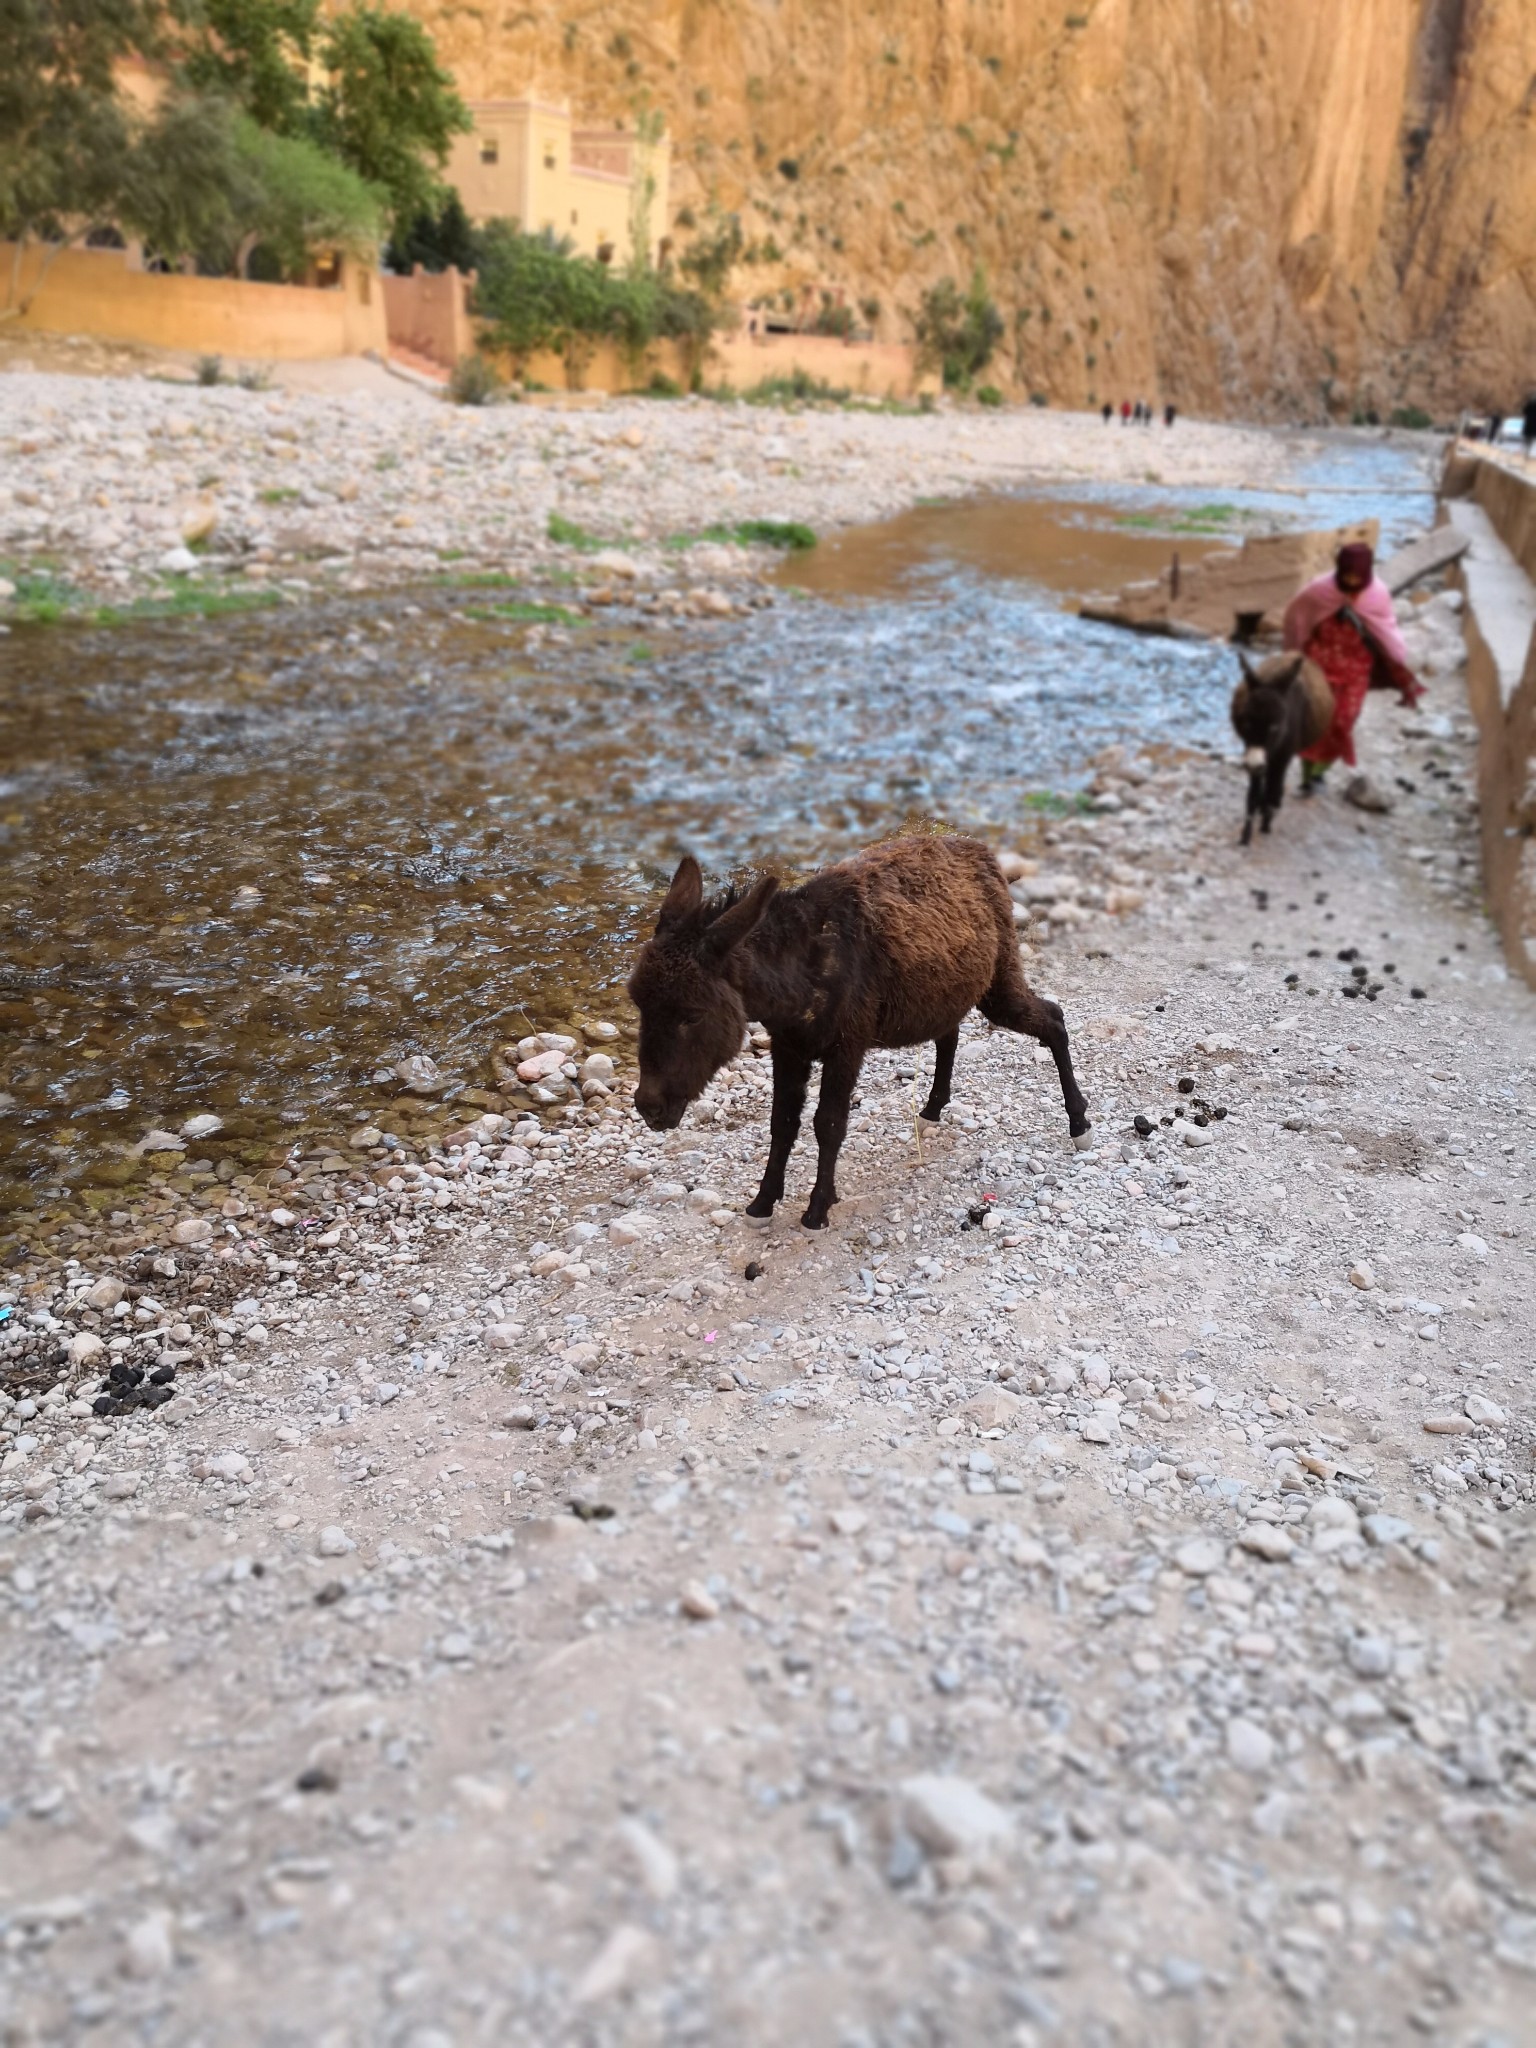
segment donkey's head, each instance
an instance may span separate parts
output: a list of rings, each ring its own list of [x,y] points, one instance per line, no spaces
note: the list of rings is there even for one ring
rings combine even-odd
[[[779,884],[768,876],[739,898],[733,892],[706,905],[700,866],[691,856],[683,857],[659,913],[655,934],[645,947],[629,980],[628,992],[640,1014],[639,1056],[640,1074],[634,1102],[645,1123],[656,1131],[673,1129],[716,1072],[740,1049],[747,1019],[742,998],[727,976],[731,952],[756,928]]]

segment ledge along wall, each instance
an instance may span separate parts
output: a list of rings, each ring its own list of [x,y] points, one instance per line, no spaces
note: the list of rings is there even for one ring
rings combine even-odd
[[[1491,459],[1463,445],[1450,450],[1441,486],[1442,503],[1449,521],[1471,535],[1472,545],[1457,571],[1466,600],[1469,699],[1479,730],[1479,787],[1486,895],[1511,965],[1536,989],[1536,467],[1520,466],[1518,457]]]
[[[257,283],[243,280],[149,273],[132,266],[127,251],[76,248],[57,255],[28,311],[16,322],[20,329],[93,336],[180,351],[238,358],[300,360],[386,352],[387,336],[384,298],[372,268],[344,259],[338,284],[327,288]],[[23,252],[18,297],[25,297],[42,270],[44,250],[34,243]],[[0,242],[0,292],[9,284],[15,245]]]

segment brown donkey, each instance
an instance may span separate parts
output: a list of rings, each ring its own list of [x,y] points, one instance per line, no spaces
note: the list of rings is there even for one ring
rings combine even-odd
[[[935,1041],[935,1074],[922,1118],[936,1123],[948,1102],[960,1022],[973,1006],[991,1023],[1034,1037],[1054,1054],[1072,1137],[1081,1142],[1090,1125],[1075,1078],[1061,1009],[1031,993],[1021,970],[1010,896],[994,857],[982,843],[957,836],[891,840],[784,891],[772,877],[705,903],[700,865],[690,856],[682,859],[628,987],[640,1014],[638,1111],[652,1130],[672,1130],[721,1066],[739,1051],[748,1019],[759,1019],[772,1035],[773,1088],[769,1161],[747,1217],[766,1220],[783,1194],[786,1164],[798,1133],[813,1062],[822,1061],[822,1078],[814,1125],[818,1146],[818,1173],[802,1224],[824,1229],[836,1197],[835,1170],[861,1065],[868,1050]]]

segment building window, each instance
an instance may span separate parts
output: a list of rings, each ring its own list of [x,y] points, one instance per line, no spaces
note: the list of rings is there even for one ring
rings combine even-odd
[[[480,140],[480,161],[482,165],[493,166],[499,162],[499,142],[496,137],[484,136]]]
[[[545,169],[552,171],[557,168],[557,159],[554,150],[547,146],[543,160]]]

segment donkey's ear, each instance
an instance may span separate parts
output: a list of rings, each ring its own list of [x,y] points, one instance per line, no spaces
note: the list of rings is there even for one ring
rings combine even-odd
[[[1303,652],[1296,652],[1293,657],[1285,674],[1285,680],[1289,682],[1295,680],[1301,675],[1306,658]]]
[[[780,885],[776,877],[769,875],[764,877],[739,901],[726,911],[707,928],[700,951],[704,958],[717,966],[731,950],[747,938],[760,922]]]
[[[1240,652],[1239,657],[1240,667],[1244,678],[1251,685],[1257,686],[1259,682],[1259,677],[1245,654]]]
[[[692,855],[685,855],[680,862],[658,915],[658,929],[679,922],[699,909],[703,897],[703,876],[697,860]]]

